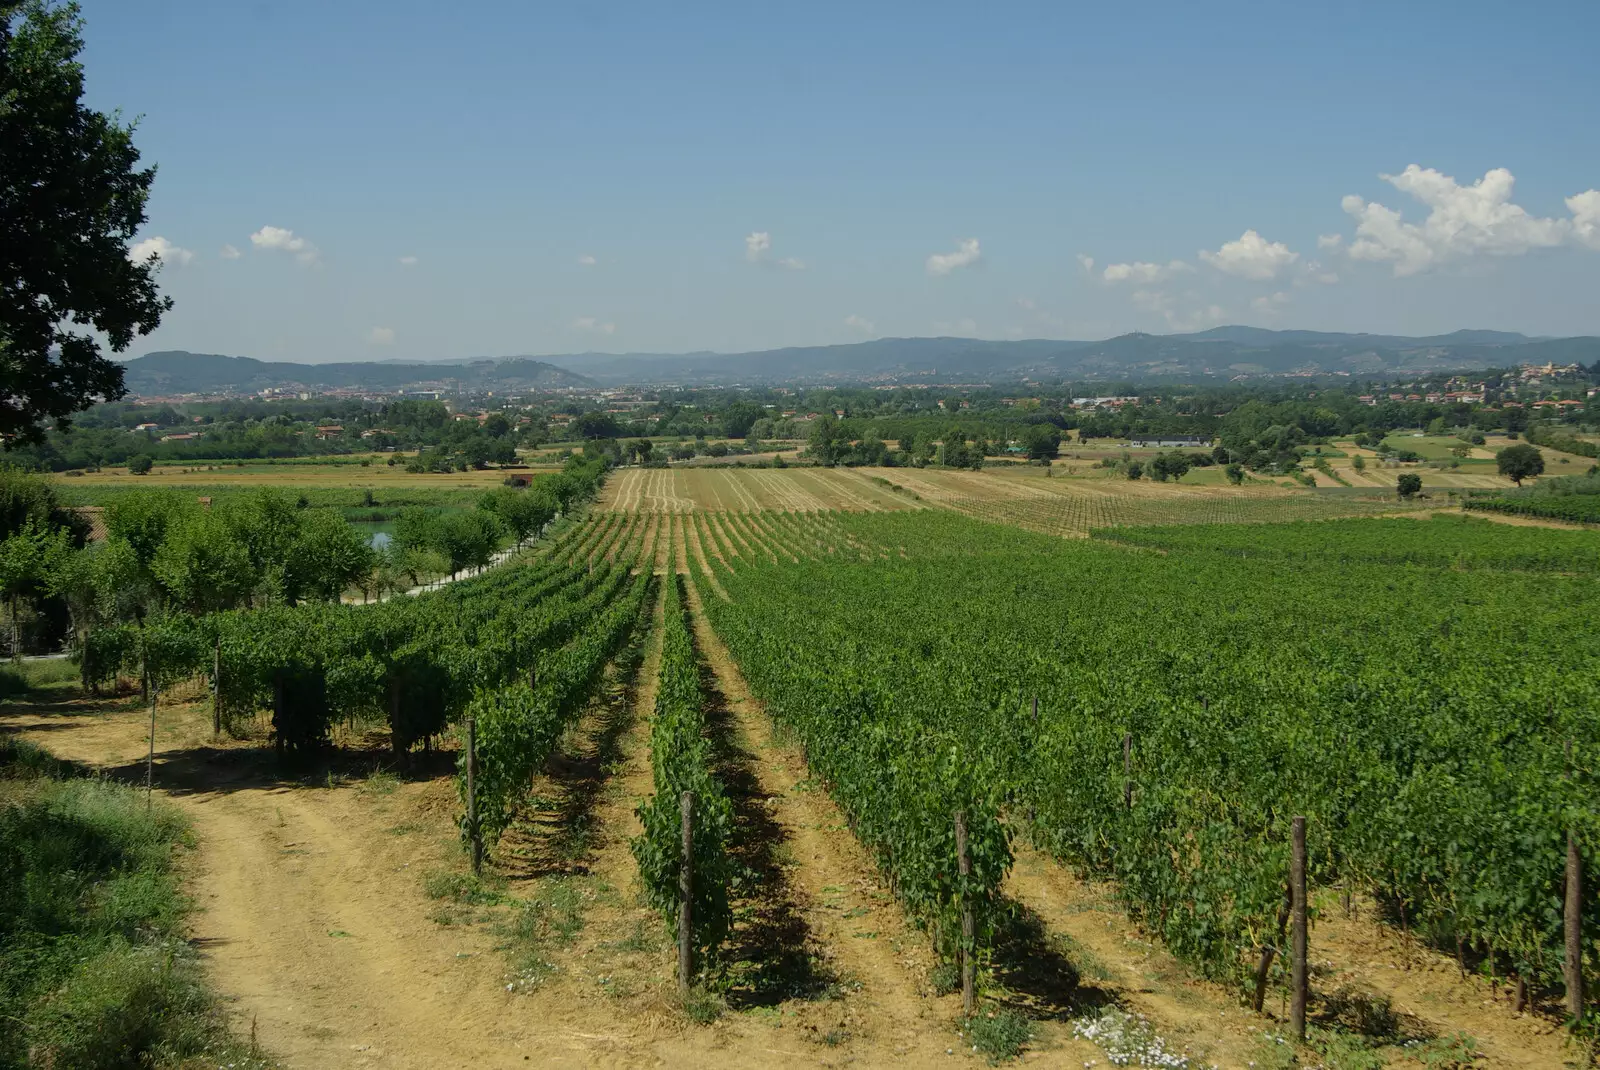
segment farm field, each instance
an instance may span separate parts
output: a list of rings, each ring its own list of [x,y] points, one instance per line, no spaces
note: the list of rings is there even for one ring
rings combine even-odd
[[[1490,434],[1483,446],[1471,447],[1470,457],[1460,460],[1459,467],[1441,470],[1430,467],[1425,463],[1386,466],[1374,450],[1355,446],[1350,440],[1338,443],[1337,448],[1345,457],[1330,457],[1329,465],[1349,486],[1393,488],[1397,474],[1411,471],[1421,476],[1425,491],[1433,489],[1506,489],[1511,485],[1509,480],[1498,474],[1494,458],[1497,451],[1514,443],[1505,436]],[[1455,460],[1450,449],[1466,444],[1451,436],[1416,436],[1406,432],[1387,437],[1386,443],[1391,449],[1416,451],[1427,462]],[[1576,475],[1583,473],[1594,463],[1593,459],[1543,447],[1539,448],[1546,458],[1546,476]],[[1366,467],[1359,472],[1351,464],[1356,455],[1362,457]]]
[[[277,464],[253,463],[241,466],[217,465],[160,465],[145,475],[131,475],[124,469],[109,469],[56,478],[64,488],[121,488],[155,486],[296,487],[358,488],[369,487],[420,487],[481,490],[502,484],[508,472],[498,469],[437,474],[406,472],[403,462],[387,466],[384,454],[367,467],[356,463],[321,464],[301,462]]]
[[[1009,465],[980,471],[890,468],[686,469],[625,469],[611,478],[598,505],[601,511],[663,513],[854,512],[896,512],[927,508],[946,509],[1047,534],[1082,536],[1094,528],[1125,524],[1265,522],[1381,514],[1425,508],[1429,503],[1403,503],[1380,491],[1329,493],[1269,486],[1228,487],[1044,475],[1043,469]]]
[[[194,939],[237,1020],[291,1066],[748,1065],[763,1061],[916,1065],[1008,1057],[1020,1035],[1030,1066],[1110,1062],[1129,1032],[1145,1055],[1125,1065],[1259,1066],[1282,1049],[1284,971],[1276,958],[1263,1014],[1248,1009],[1249,977],[1282,895],[1288,813],[1312,816],[1315,975],[1308,1065],[1356,1049],[1393,1066],[1453,1065],[1563,1065],[1559,965],[1548,924],[1516,906],[1548,887],[1564,819],[1593,844],[1592,771],[1563,783],[1561,741],[1595,739],[1588,631],[1600,536],[1450,518],[1204,526],[1219,495],[1156,484],[1137,493],[1019,471],[951,472],[872,471],[631,470],[614,473],[590,518],[518,563],[398,605],[229,614],[219,650],[228,733],[214,736],[204,681],[175,682],[157,714],[155,785],[196,827]],[[686,1006],[675,993],[671,926],[651,888],[641,815],[683,761],[726,798],[719,837],[697,846],[697,871],[726,882],[727,931],[704,938],[710,987]],[[134,693],[97,698],[61,684],[0,707],[0,728],[139,783],[149,715]],[[1076,524],[1130,509],[1130,499],[1179,527],[1117,527],[1093,541],[1063,541],[961,515],[969,509],[1093,502]],[[969,1036],[949,980],[953,903],[969,900],[980,915],[979,1009],[1020,1034]],[[463,720],[477,724],[477,812],[489,855],[483,878],[473,878],[461,838]],[[1522,798],[1515,828],[1486,827],[1443,857],[1434,818],[1482,812],[1510,793]],[[1348,509],[1361,498],[1244,488],[1227,507],[1265,522],[1323,500]],[[975,883],[950,887],[950,813],[966,813]],[[295,723],[332,741],[282,766],[263,743]],[[274,675],[291,669],[304,709],[271,713]],[[1512,1013],[1510,976],[1529,983],[1535,1013]],[[1452,710],[1424,736],[1411,727],[1416,709]],[[1481,764],[1484,733],[1510,732],[1493,765]],[[1458,785],[1428,775],[1442,761],[1470,771]],[[1463,936],[1471,972],[1457,968],[1452,932]],[[1542,846],[1500,854],[1499,835]]]
[[[895,493],[887,484],[874,481],[868,473],[876,470],[833,469],[792,467],[784,469],[695,468],[625,469],[610,478],[598,506],[601,511],[654,513],[715,512],[813,512],[830,510],[871,511],[915,509],[919,504],[909,495]]]

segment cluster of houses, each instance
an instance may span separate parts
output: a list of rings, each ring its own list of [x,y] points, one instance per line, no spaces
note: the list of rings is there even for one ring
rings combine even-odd
[[[1384,401],[1399,402],[1423,402],[1437,404],[1451,404],[1455,403],[1474,404],[1482,404],[1486,398],[1482,383],[1476,389],[1441,392],[1435,391],[1424,394],[1414,393],[1390,393],[1386,396],[1370,395],[1361,395],[1358,400],[1363,404],[1374,407]]]

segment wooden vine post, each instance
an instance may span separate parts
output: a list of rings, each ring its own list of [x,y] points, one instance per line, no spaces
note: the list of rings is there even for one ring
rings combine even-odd
[[[679,993],[686,997],[689,993],[693,968],[692,955],[693,824],[693,794],[685,790],[680,796],[681,818],[681,859],[679,879],[678,952]]]
[[[214,639],[213,662],[211,682],[213,705],[213,738],[220,737],[222,725],[221,721],[220,652],[220,629]]]
[[[1564,925],[1564,978],[1567,1000],[1567,1007],[1573,1030],[1577,1029],[1584,1013],[1585,996],[1582,969],[1582,862],[1577,839],[1573,830],[1569,828],[1567,835],[1567,852],[1565,882]],[[1571,740],[1567,741],[1566,748],[1569,767],[1565,775],[1570,780]]]
[[[967,894],[967,886],[971,871],[965,811],[958,810],[954,816],[958,867],[958,873],[961,879],[961,942],[960,965],[963,1007],[964,1014],[969,1017],[975,1013],[975,921],[970,900]]]
[[[152,797],[153,791],[153,758],[158,696],[158,689],[153,680],[148,680],[148,666],[146,670],[147,676],[150,704],[149,746],[147,756],[146,784],[147,806],[147,811],[151,809],[153,805]]]
[[[1292,986],[1291,1024],[1296,1040],[1303,1043],[1306,1037],[1306,1016],[1308,989],[1308,950],[1306,872],[1306,833],[1304,816],[1295,816],[1292,827],[1291,888],[1293,925],[1292,942]]]
[[[477,810],[475,785],[476,777],[476,742],[475,719],[469,716],[466,720],[467,747],[466,764],[467,826],[471,851],[472,870],[475,876],[481,876],[484,848]]]
[[[1584,1014],[1585,997],[1582,970],[1582,933],[1581,929],[1582,905],[1581,858],[1576,837],[1569,831],[1567,845],[1566,886],[1564,917],[1565,929],[1565,953],[1564,970],[1568,1009],[1575,1030]]]

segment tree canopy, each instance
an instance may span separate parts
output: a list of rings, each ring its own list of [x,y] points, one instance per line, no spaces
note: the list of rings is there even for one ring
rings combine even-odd
[[[69,416],[100,400],[124,395],[122,367],[103,356],[95,335],[73,327],[91,327],[105,337],[113,353],[125,351],[135,338],[153,332],[172,302],[158,293],[155,278],[160,259],[131,260],[129,244],[146,219],[145,208],[156,169],[139,167],[132,125],[83,106],[82,21],[76,3],[57,6],[44,0],[0,0],[0,201],[0,442],[41,441],[46,420],[65,429]]]
[[[1524,479],[1542,474],[1545,468],[1543,455],[1536,447],[1523,443],[1518,443],[1501,449],[1496,455],[1498,473],[1512,479],[1519,487]]]

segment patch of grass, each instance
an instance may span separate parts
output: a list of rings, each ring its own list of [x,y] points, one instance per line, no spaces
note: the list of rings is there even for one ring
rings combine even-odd
[[[1307,1044],[1321,1056],[1322,1064],[1327,1070],[1379,1070],[1387,1064],[1388,1060],[1377,1048],[1378,1043],[1366,1037],[1342,1031],[1312,1027],[1308,1029]]]
[[[1080,977],[1085,976],[1101,982],[1114,982],[1115,975],[1109,966],[1084,944],[1066,933],[1053,933],[1050,938],[1059,953],[1077,967]]]
[[[939,996],[949,995],[959,990],[961,986],[961,980],[959,968],[955,962],[944,961],[936,965],[930,973],[930,984],[935,994]]]
[[[30,695],[46,695],[78,686],[80,681],[79,666],[65,657],[35,660],[13,661],[0,664],[0,699],[21,698]]]
[[[362,794],[382,797],[393,794],[397,789],[399,785],[398,777],[392,772],[379,767],[373,770],[363,783],[361,789]]]
[[[470,873],[436,871],[424,876],[424,891],[430,898],[448,900],[457,904],[485,906],[504,902],[506,897],[501,891]]]
[[[708,1025],[720,1018],[727,1010],[726,1002],[720,994],[696,985],[684,999],[682,1005],[685,1016],[691,1021],[700,1025]]]
[[[425,831],[426,827],[423,824],[415,822],[406,822],[389,828],[386,830],[390,835],[401,836]]]
[[[652,953],[662,950],[670,944],[669,937],[659,925],[654,923],[647,924],[642,918],[635,922],[633,933],[619,941],[602,943],[600,948],[629,953]]]
[[[1020,1057],[1027,1043],[1033,1038],[1033,1025],[1024,1017],[1008,1009],[998,1009],[975,1015],[964,1021],[962,1032],[964,1039],[970,1043],[974,1051],[985,1056],[990,1065]]]
[[[1404,1047],[1406,1053],[1428,1067],[1438,1070],[1466,1070],[1477,1065],[1482,1056],[1473,1037],[1465,1033],[1458,1033],[1445,1037],[1407,1043]]]
[[[131,1066],[228,1065],[255,1070],[272,1064],[252,1048],[233,1041],[181,929],[187,905],[179,890],[172,861],[189,837],[181,815],[164,804],[148,811],[142,793],[107,781],[75,777],[70,763],[58,763],[39,747],[0,740],[0,931],[6,937],[0,965],[0,1066],[52,1066],[99,1070]]]
[[[498,931],[504,941],[498,946],[510,956],[515,977],[509,987],[515,990],[534,987],[559,967],[548,958],[552,951],[570,945],[585,926],[584,908],[593,895],[581,878],[557,877],[543,882],[536,896],[516,903],[508,919],[503,921]]]
[[[1285,1037],[1278,1033],[1264,1032],[1257,1037],[1252,1050],[1251,1065],[1257,1070],[1293,1070],[1298,1064],[1295,1048]]]

